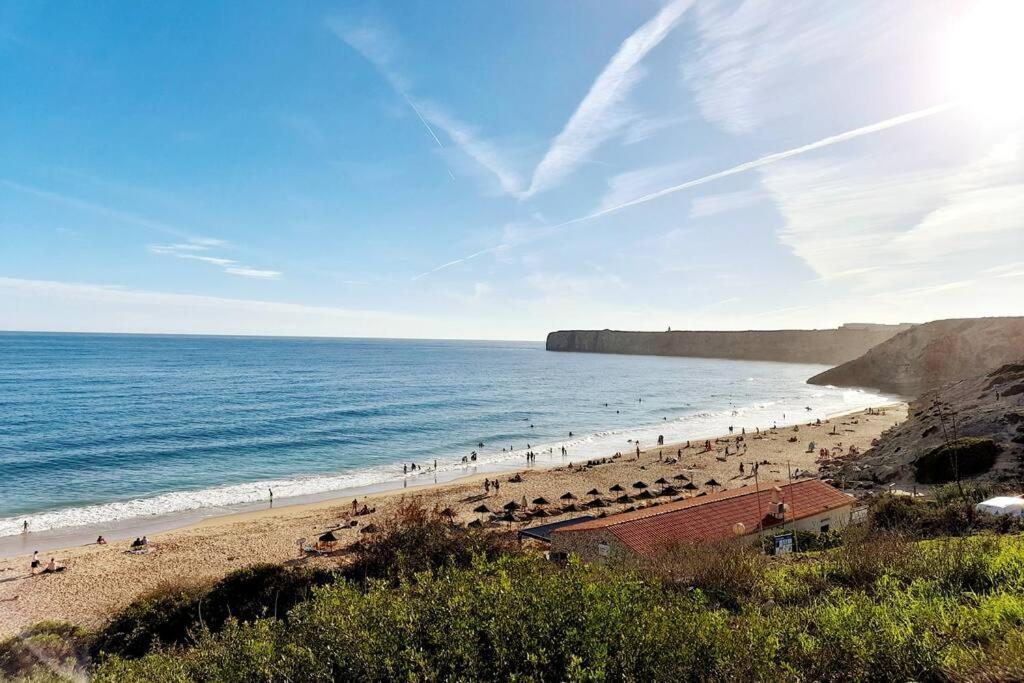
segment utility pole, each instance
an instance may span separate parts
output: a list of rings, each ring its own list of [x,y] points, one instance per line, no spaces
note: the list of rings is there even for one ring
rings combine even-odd
[[[796,518],[795,513],[795,505],[793,495],[793,483],[791,467],[791,463],[787,459],[787,469],[789,485],[791,515],[791,525],[793,536],[794,552],[799,552],[797,536],[795,525]]]

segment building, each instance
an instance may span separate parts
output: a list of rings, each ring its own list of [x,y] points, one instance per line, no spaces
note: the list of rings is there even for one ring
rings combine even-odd
[[[984,501],[976,505],[976,510],[994,515],[1007,516],[1015,516],[1019,517],[1024,516],[1024,498],[1013,496],[999,496]]]
[[[551,533],[551,552],[576,554],[586,560],[634,556],[649,558],[676,544],[718,541],[741,536],[752,543],[761,532],[774,533],[795,528],[800,531],[822,532],[843,527],[849,522],[856,499],[816,479],[808,479],[789,484],[774,482],[748,486],[560,527]]]

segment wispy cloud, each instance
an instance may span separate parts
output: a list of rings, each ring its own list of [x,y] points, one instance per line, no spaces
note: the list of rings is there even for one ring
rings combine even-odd
[[[399,96],[405,101],[440,150],[446,149],[437,131],[443,132],[459,150],[492,175],[505,193],[515,194],[520,191],[522,182],[518,176],[506,163],[494,145],[483,137],[477,128],[460,120],[438,103],[413,95],[413,80],[403,73],[398,63],[399,40],[380,24],[363,23],[356,25],[351,25],[339,19],[331,19],[326,23],[332,32],[371,63]],[[453,177],[451,169],[446,167],[448,174]]]
[[[692,164],[685,162],[655,166],[633,170],[614,175],[607,180],[608,190],[600,201],[599,208],[604,209],[626,203],[636,199],[679,179],[684,172],[692,168]]]
[[[283,274],[279,271],[253,268],[239,264],[236,260],[219,256],[214,256],[207,253],[210,249],[227,246],[227,242],[221,239],[209,238],[191,238],[185,242],[164,245],[154,244],[147,247],[148,251],[154,254],[169,256],[182,259],[198,261],[221,268],[225,273],[236,276],[260,279],[277,279]]]
[[[670,34],[694,0],[675,0],[665,6],[650,20],[639,28],[625,40],[594,82],[535,170],[528,188],[523,194],[524,198],[549,190],[588,159],[590,154],[626,126],[634,118],[623,106],[629,94],[644,75],[639,63]]]
[[[765,193],[757,189],[752,189],[718,194],[706,195],[694,198],[690,213],[691,218],[703,218],[744,209],[766,200]]]
[[[585,223],[622,210],[656,200],[669,195],[764,167],[814,151],[887,130],[949,111],[956,105],[949,103],[939,105],[897,116],[831,136],[797,147],[764,156],[729,168],[656,191],[619,204],[603,207],[594,212],[553,225],[532,228],[528,231],[534,239],[550,236],[564,228]],[[499,252],[515,246],[515,243],[504,242],[496,246],[472,255],[476,256],[489,251]],[[467,259],[458,259],[418,275],[415,279],[421,278]],[[529,240],[520,239],[518,245]]]

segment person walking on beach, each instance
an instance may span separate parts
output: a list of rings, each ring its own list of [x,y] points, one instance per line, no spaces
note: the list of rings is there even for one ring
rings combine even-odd
[[[273,497],[274,497],[272,489],[268,487],[269,499],[270,504],[272,505],[273,503]]]
[[[490,480],[485,478],[484,484],[485,494],[485,495],[489,495],[491,486],[490,481]]]
[[[40,565],[40,561],[38,555],[38,551],[34,551],[31,559],[30,568],[30,573],[35,575]]]
[[[352,511],[354,515],[357,512],[358,508],[358,501],[355,497],[352,502]]]
[[[28,533],[28,522],[26,519],[23,523],[23,533]]]

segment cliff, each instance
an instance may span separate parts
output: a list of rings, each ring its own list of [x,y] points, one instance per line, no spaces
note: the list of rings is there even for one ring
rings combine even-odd
[[[861,456],[844,455],[823,464],[821,475],[849,488],[872,488],[894,482],[908,486],[914,483],[926,483],[921,476],[922,459],[956,438],[953,443],[983,444],[989,442],[996,455],[991,461],[979,462],[987,453],[967,447],[959,450],[959,465],[964,477],[990,481],[1018,480],[1024,460],[1024,361],[1005,365],[981,375],[927,391],[912,403],[908,418],[883,434],[876,445]]]
[[[685,331],[649,332],[598,330],[557,331],[547,335],[546,350],[557,351],[647,355],[681,356],[746,360],[758,360],[837,365],[855,358],[910,326],[896,325],[848,324],[837,329],[821,330],[724,331]]]
[[[915,326],[870,349],[860,357],[812,377],[808,383],[823,385],[872,387],[885,391],[915,396],[950,382],[980,376],[997,367],[1024,357],[1024,318],[1020,317],[941,320]]]

